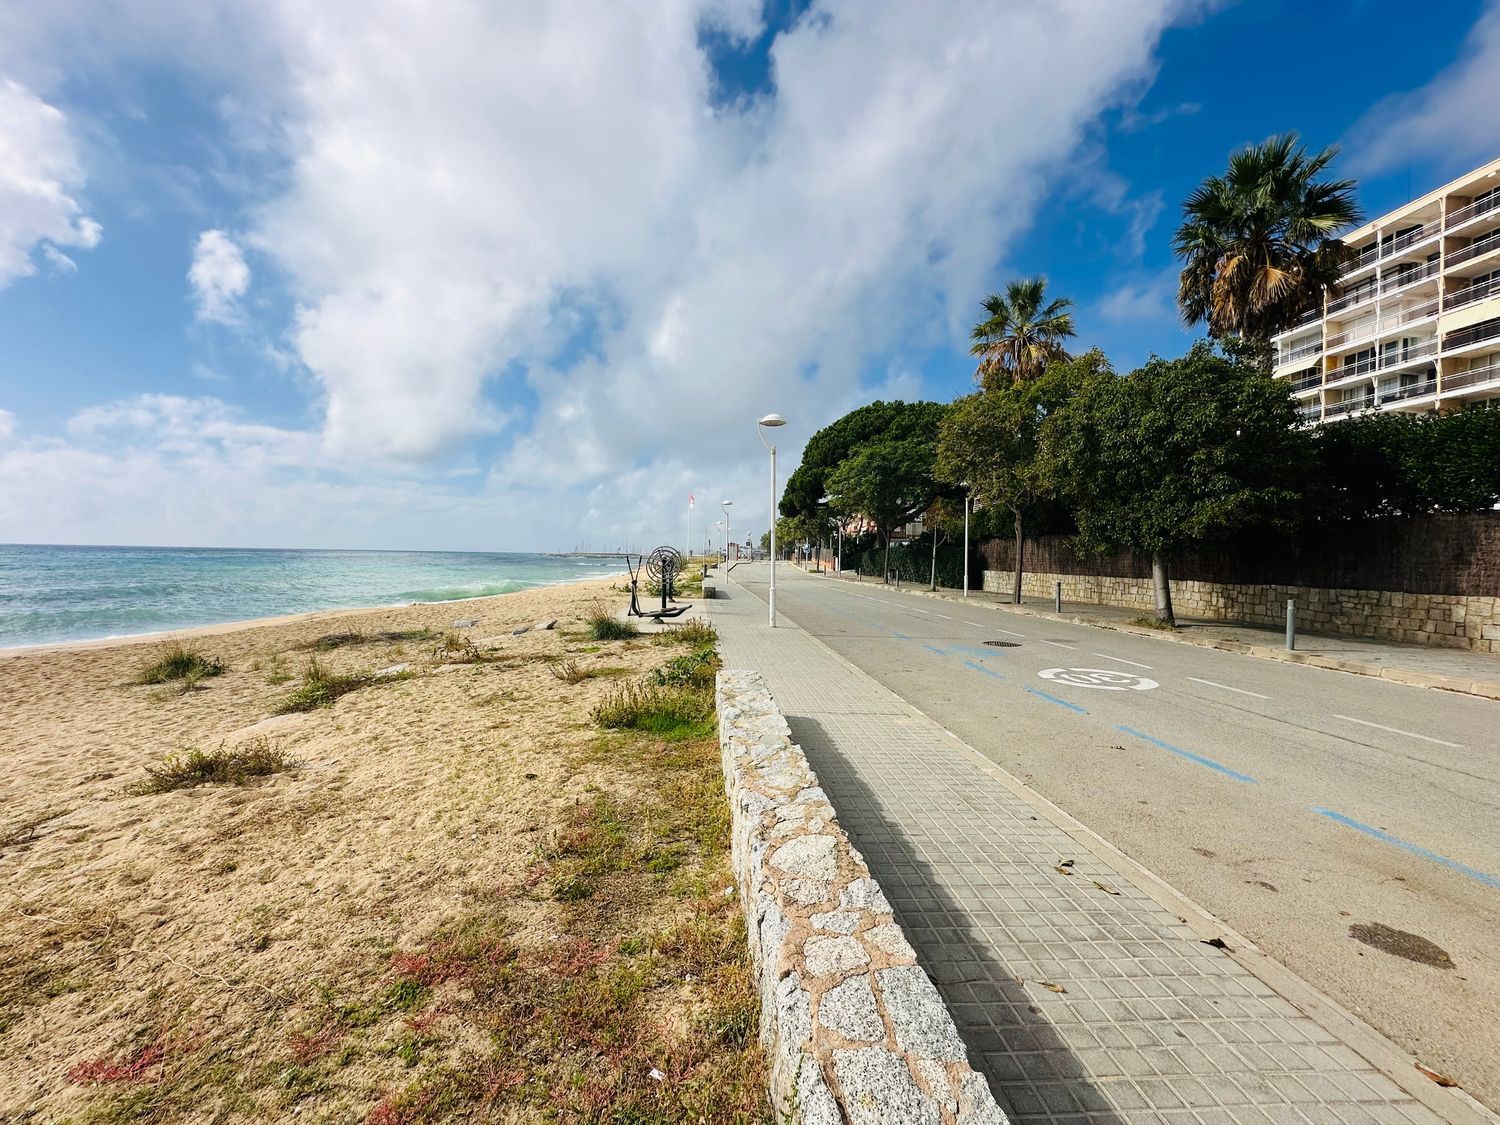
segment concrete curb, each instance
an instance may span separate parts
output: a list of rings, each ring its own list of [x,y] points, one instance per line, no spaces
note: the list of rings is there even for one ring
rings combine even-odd
[[[1023,605],[1019,606],[967,599],[940,591],[891,586],[881,583],[871,583],[887,591],[962,604],[1023,616],[1101,628],[1159,640],[1211,648],[1223,651],[1384,679],[1391,682],[1464,694],[1500,701],[1500,683],[1429,674],[1402,668],[1286,650],[1272,646],[1251,644],[1222,638],[1201,638],[1121,623],[1103,621],[1076,614],[1060,614]]]
[[[969,1066],[965,1047],[938,992],[919,964],[881,889],[836,820],[835,813],[758,672],[726,670],[717,675],[722,764],[732,807],[733,861],[742,897],[761,1005],[761,1036],[771,1068],[771,1097],[779,1122],[815,1124],[1008,1125],[984,1078]]]

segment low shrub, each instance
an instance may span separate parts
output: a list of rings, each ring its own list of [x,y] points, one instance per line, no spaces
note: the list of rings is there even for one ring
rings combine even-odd
[[[193,750],[183,755],[171,755],[161,766],[147,767],[148,778],[128,787],[126,792],[132,795],[156,794],[208,784],[243,785],[253,778],[286,771],[294,767],[292,759],[267,739],[262,738],[233,749],[220,748],[208,752]]]
[[[143,685],[185,681],[191,684],[203,679],[219,675],[224,671],[224,664],[216,658],[206,657],[196,649],[177,642],[164,649],[157,660],[141,669],[134,683]]]
[[[652,636],[652,643],[660,645],[682,644],[697,648],[718,643],[718,633],[705,619],[695,618],[668,627]]]
[[[715,674],[722,664],[712,645],[699,648],[690,653],[675,657],[651,672],[648,678],[653,685],[687,687],[712,690],[715,680]]]
[[[310,711],[332,703],[341,696],[374,682],[374,678],[367,675],[349,675],[335,673],[315,658],[310,656],[304,668],[302,684],[276,708],[276,714]]]
[[[646,683],[631,683],[614,690],[592,713],[593,720],[604,728],[642,731],[670,738],[704,737],[712,733],[714,711],[712,694],[700,688]]]
[[[639,630],[634,623],[620,619],[602,609],[596,609],[585,618],[589,637],[597,641],[623,640],[639,636]]]

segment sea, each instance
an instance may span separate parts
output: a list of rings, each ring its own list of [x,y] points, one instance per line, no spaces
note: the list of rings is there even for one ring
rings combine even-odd
[[[616,558],[500,553],[0,545],[0,648],[137,635],[317,610],[457,601],[625,572],[624,562]]]

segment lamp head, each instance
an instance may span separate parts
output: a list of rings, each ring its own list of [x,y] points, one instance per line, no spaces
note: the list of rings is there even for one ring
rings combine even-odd
[[[758,425],[772,428],[784,426],[786,423],[784,418],[778,414],[774,413],[769,413],[759,420]]]

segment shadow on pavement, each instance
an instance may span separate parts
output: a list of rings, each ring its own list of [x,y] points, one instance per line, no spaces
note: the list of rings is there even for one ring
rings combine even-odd
[[[1087,1075],[1085,1066],[1043,1014],[1041,1005],[1068,1003],[1063,996],[1036,997],[993,952],[985,938],[971,926],[966,908],[950,896],[937,873],[925,862],[902,828],[886,816],[881,801],[844,761],[817,720],[787,714],[787,722],[834,805],[839,820],[886,893],[923,966],[943,996],[969,1049],[971,1065],[985,1075],[998,1101],[1014,1122],[1075,1121],[1082,1125],[1125,1125],[1109,1098]]]

